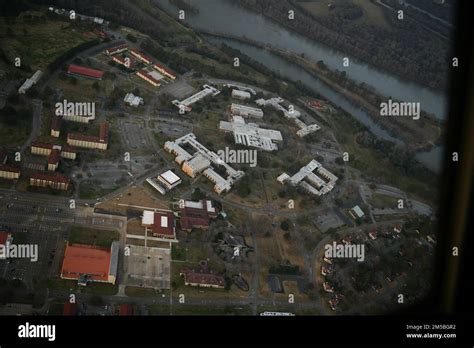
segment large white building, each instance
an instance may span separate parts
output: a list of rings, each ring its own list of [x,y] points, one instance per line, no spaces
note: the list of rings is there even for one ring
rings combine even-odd
[[[301,112],[297,110],[294,106],[289,107],[288,109],[281,105],[284,101],[281,97],[274,97],[266,100],[262,98],[257,100],[256,99],[256,103],[261,106],[266,106],[268,105],[279,111],[282,111],[284,115],[287,119],[292,119],[300,129],[296,133],[299,137],[303,137],[320,129],[320,125],[314,124],[308,125],[300,119],[301,115]]]
[[[280,131],[259,128],[258,124],[250,123],[246,124],[244,119],[239,116],[233,116],[233,122],[220,121],[220,130],[227,132],[233,132],[235,143],[257,148],[267,151],[273,151],[278,150],[277,141],[281,142],[283,139]]]
[[[259,118],[259,119],[263,118],[263,110],[261,110],[261,109],[243,105],[232,103],[231,106],[230,110],[233,115],[236,115],[244,117],[250,117]]]
[[[234,169],[220,158],[216,153],[209,150],[197,141],[196,137],[192,132],[173,141],[168,141],[163,145],[166,151],[176,156],[174,161],[179,164],[184,172],[189,176],[194,178],[201,173],[214,183],[214,190],[219,194],[229,191],[234,183],[246,174],[242,171],[238,171]],[[189,145],[195,151],[191,154],[180,145]],[[216,171],[216,167],[222,167],[225,171],[225,177]]]
[[[314,195],[319,196],[326,194],[333,189],[338,178],[321,165],[317,160],[312,160],[309,164],[301,168],[297,173],[290,177],[287,173],[282,173],[276,180],[282,184],[289,183],[290,185],[302,187],[307,192]]]
[[[181,101],[180,101],[176,99],[172,101],[173,104],[185,112],[189,112],[192,110],[191,105],[203,99],[208,96],[215,96],[219,94],[220,92],[219,90],[213,87],[206,84],[202,86],[203,88],[202,90],[187,98]]]

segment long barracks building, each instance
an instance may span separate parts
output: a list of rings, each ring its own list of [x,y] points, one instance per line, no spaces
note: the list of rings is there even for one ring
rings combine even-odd
[[[84,148],[106,150],[108,145],[108,141],[109,127],[108,123],[105,122],[100,124],[99,136],[94,136],[75,133],[68,133],[67,138],[67,143],[72,146]]]

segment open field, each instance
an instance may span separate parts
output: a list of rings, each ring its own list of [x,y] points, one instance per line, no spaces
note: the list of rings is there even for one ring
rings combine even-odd
[[[38,69],[43,70],[58,57],[70,49],[90,40],[84,35],[84,31],[79,27],[71,22],[60,20],[47,20],[47,15],[41,12],[27,11],[19,15],[17,19],[12,21],[4,18],[0,18],[0,30],[1,36],[0,43],[7,57],[12,60],[16,57],[20,57],[23,64],[29,66],[34,70]]]
[[[98,230],[87,228],[74,226],[70,228],[69,237],[69,242],[72,243],[94,245],[100,247],[106,248],[110,247],[113,241],[119,239],[119,233],[115,231]]]

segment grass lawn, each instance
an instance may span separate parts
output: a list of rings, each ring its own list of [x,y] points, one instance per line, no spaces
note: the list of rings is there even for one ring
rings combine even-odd
[[[110,247],[113,241],[119,239],[119,232],[115,231],[98,230],[87,228],[82,227],[72,226],[69,232],[69,243],[75,243],[93,245],[100,247],[106,248]]]
[[[398,203],[398,199],[394,197],[377,193],[373,193],[371,198],[370,200],[370,204],[375,208],[381,208],[379,209],[386,208],[396,208]]]
[[[90,283],[85,287],[77,285],[77,281],[71,280],[65,280],[57,278],[52,279],[48,279],[47,283],[47,287],[52,290],[62,291],[75,293],[79,291],[83,293],[102,295],[115,295],[118,291],[118,285],[107,284],[103,283]]]

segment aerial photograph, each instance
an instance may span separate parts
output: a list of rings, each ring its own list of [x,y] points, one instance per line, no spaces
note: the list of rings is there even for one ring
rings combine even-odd
[[[451,165],[459,170],[468,150],[447,152],[447,141],[465,141],[447,125],[452,113],[449,91],[455,69],[469,65],[456,50],[459,0],[1,0],[0,5],[0,319],[16,317],[11,336],[23,343],[58,341],[61,336],[59,316],[89,317],[93,327],[113,316],[133,316],[137,321],[152,317],[162,324],[173,317],[221,317],[223,326],[227,317],[259,317],[282,317],[290,325],[299,316],[309,323],[315,317],[383,316],[412,310],[438,288],[440,250],[447,250],[457,261],[463,247],[448,241],[443,232],[441,213],[469,212],[469,208],[443,209],[463,202],[443,196],[450,189],[469,194],[473,168],[461,167],[466,181],[445,174]],[[454,321],[440,320],[427,333],[445,344],[456,337]],[[421,331],[403,321],[403,336]],[[474,133],[464,122],[464,134]]]

